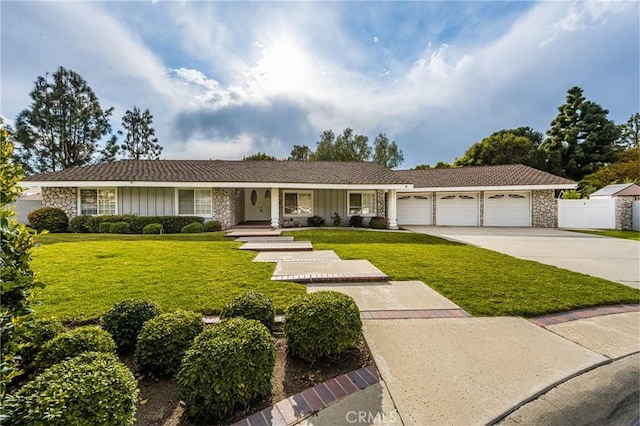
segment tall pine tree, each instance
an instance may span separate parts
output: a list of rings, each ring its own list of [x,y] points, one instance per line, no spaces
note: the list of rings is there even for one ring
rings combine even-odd
[[[568,91],[565,103],[558,108],[559,114],[551,123],[551,127],[547,132],[548,138],[541,146],[547,153],[547,157],[559,162],[562,174],[575,180],[579,180],[586,175],[594,172],[599,168],[615,160],[615,156],[617,149],[616,141],[619,135],[619,129],[612,121],[607,118],[608,110],[602,108],[599,104],[585,99],[582,88],[574,87]]]
[[[34,89],[30,94],[32,102],[29,108],[20,112],[16,118],[16,127],[15,136],[24,170],[28,173],[58,171],[69,167],[82,166],[92,162],[99,147],[100,140],[111,133],[111,126],[109,120],[113,107],[103,110],[96,95],[84,79],[74,71],[61,67],[49,78],[48,74],[37,78]]]
[[[124,143],[121,147],[124,157],[137,160],[144,159],[158,159],[163,149],[158,143],[158,139],[155,136],[155,130],[152,126],[153,120],[153,116],[148,109],[142,111],[134,105],[133,110],[127,110],[122,119],[122,126],[126,132],[119,131],[120,134],[125,134],[125,138]]]

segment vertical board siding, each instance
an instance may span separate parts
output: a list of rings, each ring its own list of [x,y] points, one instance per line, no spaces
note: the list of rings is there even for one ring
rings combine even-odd
[[[332,221],[331,217],[335,211],[343,218],[343,223],[348,223],[346,197],[347,199],[347,191],[345,190],[330,189],[326,190],[321,189],[319,190],[314,190],[313,199],[314,207],[313,205],[314,215],[322,216],[325,220],[326,226],[332,226]]]
[[[174,215],[174,188],[148,187],[122,187],[118,189],[118,210],[119,214],[133,214],[141,216],[169,216]]]

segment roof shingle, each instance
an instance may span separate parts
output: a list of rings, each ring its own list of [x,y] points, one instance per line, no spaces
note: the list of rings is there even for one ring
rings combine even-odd
[[[413,170],[401,170],[394,172],[413,183],[415,188],[460,187],[479,187],[533,185],[562,185],[573,186],[576,182],[521,164],[511,164],[509,165],[481,166],[439,169]]]
[[[211,160],[122,160],[114,162],[82,167],[78,167],[26,177],[24,181],[83,181],[92,182],[107,181],[162,182],[231,182],[264,183],[339,184],[410,184],[404,177],[374,163],[356,162],[307,162],[285,161],[233,161]]]

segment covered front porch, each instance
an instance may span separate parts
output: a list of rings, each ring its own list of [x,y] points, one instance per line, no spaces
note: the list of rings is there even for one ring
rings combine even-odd
[[[236,198],[235,209],[236,223],[269,223],[273,229],[282,228],[307,226],[307,220],[312,217],[317,216],[324,218],[326,226],[348,226],[352,216],[361,216],[366,226],[373,217],[386,217],[389,229],[397,229],[396,198],[396,189],[384,189],[368,186],[345,188],[300,188],[290,187],[284,188],[283,187],[249,187],[236,190]]]

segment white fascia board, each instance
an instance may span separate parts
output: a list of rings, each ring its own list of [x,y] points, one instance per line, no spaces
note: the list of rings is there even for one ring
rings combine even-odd
[[[544,185],[524,185],[502,186],[486,186],[480,187],[476,186],[462,187],[416,187],[402,192],[464,192],[493,191],[518,191],[560,189],[572,189],[576,188],[578,184],[575,184],[566,184]]]
[[[269,188],[292,189],[341,189],[364,190],[376,190],[374,189],[387,190],[391,189],[400,190],[410,190],[414,186],[411,184],[321,184],[296,183],[232,182],[169,182],[147,181],[25,181],[24,183],[31,186],[50,187],[89,187],[93,188],[104,187],[163,187],[186,188]]]

